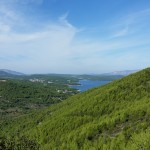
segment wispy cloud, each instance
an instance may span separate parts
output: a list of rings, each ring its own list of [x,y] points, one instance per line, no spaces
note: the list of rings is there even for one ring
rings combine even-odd
[[[147,40],[138,37],[136,32],[137,28],[139,31],[145,23],[143,21],[149,20],[150,10],[145,10],[134,13],[124,16],[113,23],[113,27],[110,25],[105,26],[105,33],[110,36],[104,40],[102,40],[101,36],[94,38],[89,36],[85,38],[81,36],[84,32],[79,28],[76,27],[67,20],[69,13],[62,14],[56,21],[51,21],[41,24],[42,28],[39,28],[35,31],[36,26],[33,26],[32,22],[28,22],[28,20],[23,17],[21,13],[15,11],[7,5],[3,4],[0,8],[0,52],[1,56],[0,59],[0,68],[11,68],[16,70],[16,68],[21,71],[32,72],[54,72],[71,73],[98,72],[102,67],[104,72],[110,67],[115,68],[114,70],[121,69],[122,66],[127,66],[133,62],[135,63],[139,59],[141,54],[142,48],[138,50],[138,55],[136,52],[137,47],[144,45],[150,46],[149,41],[150,36],[147,34]],[[32,0],[25,0],[23,4],[32,3],[38,3],[40,4],[44,1],[40,0],[38,1]],[[21,32],[15,28],[30,28],[30,31]],[[14,2],[18,3],[18,0],[9,0],[10,2]],[[129,36],[133,31],[134,29],[134,33],[130,38]],[[91,32],[89,28],[86,32]],[[106,31],[108,27],[110,30]],[[137,36],[133,36],[134,34]]]
[[[148,25],[150,25],[149,19],[150,15],[150,9],[145,9],[143,10],[131,13],[121,17],[121,18],[116,21],[114,21],[112,26],[111,28],[113,29],[113,33],[112,37],[118,37],[127,36],[133,34],[139,33],[139,31],[143,29],[143,26]]]
[[[113,36],[114,37],[119,37],[127,35],[129,31],[129,27],[127,26],[117,31],[116,32]]]

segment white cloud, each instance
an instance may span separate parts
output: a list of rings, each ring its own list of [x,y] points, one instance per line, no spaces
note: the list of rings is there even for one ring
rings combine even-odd
[[[8,33],[10,30],[10,26],[5,24],[0,23],[0,34],[3,33]]]
[[[12,11],[7,9],[6,7],[2,6],[0,8],[1,19],[5,19],[6,20],[7,19],[16,20],[16,14]]]
[[[134,63],[140,57],[135,53],[130,53],[130,51],[136,47],[143,44],[149,44],[149,40],[147,37],[147,40],[136,37],[132,37],[124,40],[122,39],[118,39],[115,37],[121,37],[126,35],[130,32],[131,24],[133,24],[129,20],[127,24],[123,22],[119,24],[119,26],[116,25],[115,31],[113,30],[114,35],[110,40],[109,38],[103,41],[98,38],[94,41],[91,37],[83,38],[79,36],[83,31],[75,27],[67,20],[69,13],[66,13],[61,16],[54,22],[50,22],[43,25],[42,24],[42,28],[37,31],[27,32],[25,33],[14,30],[15,26],[20,27],[32,26],[32,22],[24,24],[25,22],[20,14],[7,7],[3,7],[3,10],[0,6],[0,55],[1,53],[0,62],[0,68],[6,68],[10,69],[19,70],[23,72],[33,73],[37,72],[46,73],[50,72],[63,73],[72,73],[97,72],[103,68],[103,71],[107,71],[107,67],[108,69],[110,65],[113,68],[118,67],[125,66],[129,65],[134,58]],[[120,58],[116,58],[110,53],[114,54],[118,51],[123,54],[118,57]],[[138,21],[136,15],[133,15],[137,23]],[[31,2],[30,0],[25,2]],[[133,55],[129,57],[129,54]]]
[[[69,47],[77,32],[77,29],[66,20],[67,15],[63,15],[63,17],[58,18],[58,22],[53,22],[43,25],[43,27],[41,30],[34,32],[28,32],[24,33],[13,30],[14,26],[18,25],[19,19],[19,17],[17,22],[12,19],[11,22],[7,22],[7,18],[11,18],[10,17],[9,15],[5,15],[3,18],[1,14],[0,16],[1,21],[0,28],[1,26],[0,35],[0,52],[1,56],[0,58],[3,63],[1,63],[0,68],[5,68],[5,64],[7,68],[15,67],[20,68],[19,66],[24,66],[24,70],[29,70],[27,71],[33,70],[35,71],[40,68],[42,70],[45,68],[54,67],[65,63],[64,61],[69,54],[70,53],[70,49]],[[4,14],[10,14],[6,12],[8,11],[0,11]],[[21,24],[20,24],[20,26],[25,26]],[[25,58],[21,60],[20,58]],[[45,63],[47,67],[43,67],[45,66]]]
[[[146,9],[139,11],[128,14],[122,17],[116,21],[115,20],[112,24],[112,27],[111,27],[113,30],[112,38],[118,37],[122,37],[127,36],[138,33],[143,29],[143,26],[148,25],[150,25],[149,21],[150,13],[150,9]]]
[[[113,37],[119,37],[124,36],[128,34],[129,28],[127,25],[126,27],[125,27],[122,29],[116,32]]]

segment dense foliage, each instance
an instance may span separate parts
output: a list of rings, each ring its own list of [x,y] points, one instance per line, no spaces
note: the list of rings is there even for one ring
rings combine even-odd
[[[60,82],[48,84],[37,82],[33,82],[21,80],[9,80],[11,79],[3,80],[5,79],[1,80],[0,81],[0,115],[19,115],[32,109],[35,109],[48,106],[52,104],[60,102],[65,99],[77,93],[77,91],[69,88],[65,83],[65,85]]]
[[[8,121],[0,125],[1,130],[0,132],[1,138],[3,142],[2,143],[6,150],[8,145],[6,140],[15,139],[20,139],[21,143],[21,137],[33,141],[38,145],[40,149],[45,150],[55,149],[56,150],[78,150],[82,149],[85,150],[121,150],[125,149],[130,150],[150,150],[150,81],[150,68],[144,70],[113,82],[98,88],[92,89],[80,94],[78,94],[61,103],[52,106],[46,109],[40,110],[19,118]],[[16,141],[12,140],[15,146]],[[15,150],[14,146],[11,148]]]

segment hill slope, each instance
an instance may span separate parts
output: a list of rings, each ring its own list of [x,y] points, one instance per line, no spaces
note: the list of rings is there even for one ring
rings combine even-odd
[[[56,83],[51,84],[37,83],[30,82],[25,80],[17,80],[13,79],[13,80],[8,79],[6,80],[0,80],[0,123],[1,121],[1,116],[4,118],[9,117],[13,117],[21,115],[30,111],[30,110],[37,109],[38,109],[52,105],[52,104],[60,102],[77,93],[76,90],[70,89],[67,85],[61,84],[54,84]],[[57,89],[59,89],[59,93],[58,91]]]
[[[0,77],[8,77],[21,76],[25,75],[25,74],[18,72],[10,70],[4,69],[0,69]]]
[[[1,142],[2,147],[10,147],[15,147],[22,149],[37,149],[39,148],[45,150],[53,149],[60,150],[75,150],[79,149],[90,150],[97,150],[101,149],[103,150],[107,149],[112,150],[121,150],[126,149],[133,150],[144,149],[146,150],[150,149],[150,80],[150,68],[144,70],[113,82],[101,87],[90,90],[80,94],[76,95],[65,101],[61,103],[55,105],[47,109],[41,110],[35,113],[21,117],[15,120],[12,120],[1,125],[1,131],[0,135],[3,135]]]

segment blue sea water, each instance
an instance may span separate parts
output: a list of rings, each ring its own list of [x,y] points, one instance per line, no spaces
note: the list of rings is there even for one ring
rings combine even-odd
[[[70,87],[78,90],[82,92],[92,88],[104,85],[112,81],[104,81],[90,80],[79,80],[79,84],[81,85],[70,85]]]

